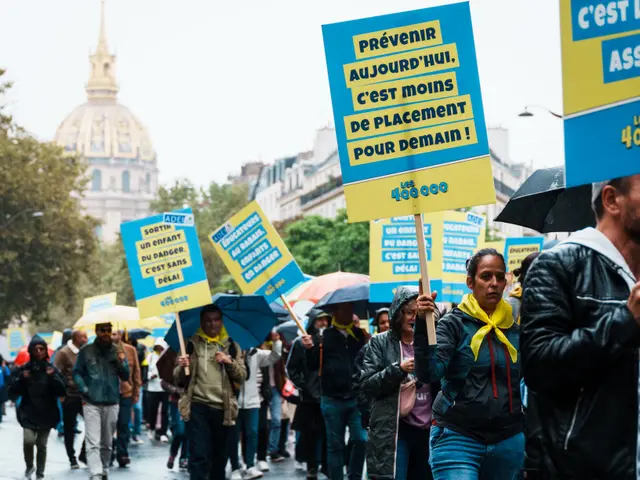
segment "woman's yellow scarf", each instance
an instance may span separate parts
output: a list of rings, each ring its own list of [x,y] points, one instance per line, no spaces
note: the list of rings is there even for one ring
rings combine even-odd
[[[213,337],[208,336],[200,327],[196,332],[197,335],[208,343],[217,343],[222,347],[226,347],[226,342],[229,337],[225,327],[223,326],[220,332],[217,336]]]
[[[352,322],[347,325],[343,325],[337,322],[335,318],[333,318],[332,321],[332,326],[339,330],[346,331],[348,335],[352,337],[357,340],[357,338],[353,330],[354,326]]]
[[[522,298],[522,292],[523,294],[522,286],[519,284],[517,284],[511,291],[509,294],[510,297],[512,297],[520,299]]]
[[[496,336],[508,349],[512,362],[516,364],[518,357],[518,353],[516,349],[510,342],[502,330],[509,329],[514,323],[511,306],[502,298],[499,302],[494,313],[490,316],[482,309],[475,298],[472,294],[468,294],[463,297],[462,301],[458,306],[458,308],[472,317],[486,324],[486,325],[480,328],[472,338],[470,346],[476,360],[478,359],[479,351],[483,340],[486,335],[493,330]]]

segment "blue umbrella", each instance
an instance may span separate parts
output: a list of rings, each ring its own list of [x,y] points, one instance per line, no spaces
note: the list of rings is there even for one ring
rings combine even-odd
[[[274,302],[269,305],[271,309],[278,319],[278,323],[281,323],[285,321],[290,320],[290,315],[288,311],[282,306],[275,302]]]
[[[388,307],[388,304],[378,303],[371,303],[369,300],[369,293],[370,289],[368,283],[362,283],[341,288],[337,290],[328,293],[318,301],[314,308],[330,312],[339,304],[344,303],[352,303],[354,306],[354,312],[361,318],[367,318],[379,308]]]
[[[217,306],[222,312],[224,325],[230,337],[240,345],[241,349],[248,349],[260,345],[265,339],[277,322],[276,316],[263,296],[255,295],[215,294],[212,298],[212,304]],[[180,318],[185,341],[194,334],[200,326],[200,313],[204,306],[180,312]],[[179,342],[176,327],[174,322],[165,337],[167,344],[175,351],[180,352]]]

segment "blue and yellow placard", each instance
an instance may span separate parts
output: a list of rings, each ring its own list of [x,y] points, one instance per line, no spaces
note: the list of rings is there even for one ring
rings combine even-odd
[[[88,313],[105,309],[116,305],[117,292],[110,292],[112,293],[105,294],[89,297],[84,299],[83,308],[83,315]]]
[[[510,237],[505,240],[504,254],[507,272],[512,272],[520,267],[524,259],[530,254],[542,251],[544,241],[544,237]]]
[[[475,252],[484,246],[486,230],[486,220],[484,216],[469,212],[447,212],[443,224],[443,236],[442,287],[438,300],[444,302],[461,302],[463,295],[470,292],[466,284],[467,275],[466,262]]]
[[[567,186],[573,186],[640,173],[640,63],[640,0],[605,1],[601,0],[560,0],[562,49],[566,178]]]
[[[248,294],[264,295],[269,304],[306,280],[304,275],[278,233],[262,211],[257,202],[251,202],[223,225],[210,234],[209,237],[215,249],[243,293]]]
[[[20,349],[26,345],[27,345],[27,336],[24,328],[9,327],[6,331],[7,340],[9,352],[12,358],[16,356]]]
[[[400,286],[417,286],[420,279],[420,270],[415,223],[413,215],[380,220],[370,221],[370,302],[375,303],[391,303],[396,290]],[[442,263],[442,239],[443,213],[433,213],[423,215],[426,251],[431,291],[440,291],[441,287]]]
[[[167,224],[163,220],[164,216],[161,214],[121,224],[121,234],[134,292],[141,318],[145,318],[185,310],[211,303],[211,295],[195,226]],[[176,213],[193,214],[190,208],[180,210]]]
[[[431,212],[496,202],[469,6],[466,2],[451,5],[332,24],[322,26],[340,161],[349,222],[360,221]]]

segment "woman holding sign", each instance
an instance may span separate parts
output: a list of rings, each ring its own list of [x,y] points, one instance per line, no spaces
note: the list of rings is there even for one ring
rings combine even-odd
[[[482,249],[467,261],[467,285],[472,293],[464,296],[462,302],[439,321],[437,327],[437,345],[429,346],[424,321],[416,321],[415,354],[417,378],[426,383],[441,381],[442,388],[433,405],[433,421],[430,437],[430,462],[435,480],[464,479],[485,479],[508,480],[518,478],[524,462],[523,416],[519,384],[520,377],[519,326],[513,319],[511,308],[502,297],[506,284],[506,269],[503,256],[493,249]],[[421,295],[417,302],[420,316],[434,309],[433,300]]]

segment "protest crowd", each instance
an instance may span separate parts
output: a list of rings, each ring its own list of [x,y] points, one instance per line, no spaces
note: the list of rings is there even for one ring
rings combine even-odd
[[[244,350],[227,332],[224,309],[214,303],[198,308],[198,327],[186,341],[185,356],[158,337],[150,351],[109,322],[97,323],[92,343],[84,330],[66,330],[63,345],[54,353],[37,334],[29,341],[27,362],[10,370],[3,364],[1,398],[13,401],[24,436],[25,478],[45,478],[48,438],[52,428],[64,439],[70,470],[86,465],[90,480],[108,478],[110,468],[130,466],[129,450],[145,442],[167,449],[166,468],[184,471],[196,480],[245,480],[267,477],[272,464],[291,462],[310,479],[442,479],[630,479],[635,477],[638,422],[638,340],[640,336],[640,246],[640,175],[593,184],[592,204],[598,227],[580,230],[552,248],[528,255],[516,273],[518,282],[509,287],[504,256],[493,248],[481,248],[467,262],[467,286],[471,292],[445,312],[437,301],[437,292],[423,295],[421,288],[399,287],[391,304],[372,315],[372,334],[363,328],[356,311],[360,301],[335,303],[309,312],[304,333],[287,334],[276,325],[259,345]],[[429,341],[426,316],[436,318],[436,342]],[[79,417],[83,418],[84,438],[79,433]]]

